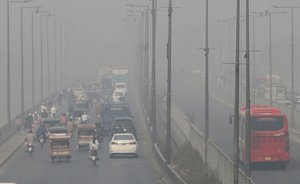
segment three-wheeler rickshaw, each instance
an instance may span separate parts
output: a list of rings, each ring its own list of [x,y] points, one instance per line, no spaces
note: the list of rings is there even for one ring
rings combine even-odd
[[[58,161],[64,160],[69,162],[71,158],[71,137],[68,135],[53,135],[49,137],[50,142],[50,146],[49,150],[50,156],[52,161]]]
[[[89,144],[92,142],[93,138],[93,137],[97,137],[97,128],[95,124],[80,124],[78,125],[77,126],[78,130],[77,135],[78,136],[77,141],[77,146],[78,150],[86,149],[89,148]]]

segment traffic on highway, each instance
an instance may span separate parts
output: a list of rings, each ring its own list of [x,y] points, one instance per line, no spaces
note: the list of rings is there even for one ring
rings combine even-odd
[[[92,183],[117,184],[300,184],[300,87],[298,80],[300,37],[299,32],[300,0],[241,0],[227,1],[191,0],[187,1],[173,0],[33,0],[5,0],[0,3],[0,184],[71,184]]]

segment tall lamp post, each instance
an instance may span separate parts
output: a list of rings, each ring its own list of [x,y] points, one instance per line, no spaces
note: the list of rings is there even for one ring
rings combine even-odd
[[[11,87],[10,66],[10,3],[25,3],[30,2],[29,0],[21,1],[13,1],[7,0],[7,121],[10,128],[11,126],[10,127],[11,119],[11,94],[10,89],[11,91]],[[22,111],[22,113],[22,118],[24,115]]]
[[[43,19],[44,15],[40,15],[40,83],[41,99],[41,103],[43,103],[44,99],[44,45],[43,38],[44,40],[43,31]],[[48,17],[50,14],[50,12],[46,11],[38,11],[38,13],[47,13]]]
[[[240,0],[237,0],[237,4],[236,21],[236,48],[235,75],[235,97],[234,116],[234,167],[233,180],[233,184],[238,184],[239,162],[239,146],[238,142],[239,132],[239,67],[240,63],[239,60],[240,54],[239,56],[240,48]]]
[[[145,50],[145,62],[144,75],[145,77],[144,82],[145,88],[145,92],[146,100],[145,98],[146,113],[147,121],[149,117],[149,5],[137,5],[127,4],[128,6],[135,7],[142,7],[146,8],[145,32],[145,43],[146,41]],[[133,12],[140,12],[138,11],[130,11]]]
[[[156,135],[157,137],[156,130],[156,75],[155,77],[156,71],[155,73],[156,67],[156,18],[157,4],[157,0],[152,0],[152,11],[151,9],[152,17],[152,60],[151,79],[151,112],[150,119],[153,131],[152,135],[154,145],[157,141]]]
[[[170,164],[171,160],[171,71],[172,47],[172,13],[173,9],[172,4],[172,0],[169,0],[168,15],[168,35],[167,54],[168,63],[167,80],[167,131],[166,144],[167,148],[166,149],[166,164]]]
[[[209,68],[208,64],[209,60],[209,46],[208,27],[208,19],[209,21],[208,12],[208,0],[206,0],[206,12],[205,31],[205,50],[204,48],[205,56],[205,139],[204,146],[205,150],[205,154],[204,159],[206,164],[207,162],[207,155],[208,151],[207,150],[209,135],[209,77],[208,72],[209,74]]]
[[[294,129],[295,121],[295,116],[294,118],[295,110],[295,95],[294,82],[295,84],[294,77],[294,9],[299,9],[300,7],[298,6],[274,6],[272,7],[277,8],[290,9],[291,11],[291,92],[292,100],[291,98],[292,103],[291,112],[291,124]]]
[[[37,13],[38,12],[38,8],[42,7],[40,6],[33,6],[29,7],[25,7],[23,8],[35,9],[35,11],[32,11],[31,14],[31,42],[32,42],[31,46],[32,46],[31,50],[32,54],[31,52],[32,59],[31,57],[32,61],[31,64],[32,66],[31,71],[32,69],[31,73],[32,87],[32,110],[34,110],[35,104],[35,74],[34,76],[35,71],[33,70],[35,70],[34,63],[35,65],[34,54],[35,54],[34,49],[34,13]]]

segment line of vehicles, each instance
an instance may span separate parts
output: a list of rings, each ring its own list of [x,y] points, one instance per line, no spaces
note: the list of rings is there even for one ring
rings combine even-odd
[[[101,81],[101,87],[104,95],[106,95],[104,104],[102,104],[101,113],[101,120],[103,131],[106,136],[110,137],[109,148],[109,154],[110,158],[118,156],[131,156],[136,157],[138,156],[137,149],[137,138],[136,123],[131,113],[127,98],[128,98],[128,69],[109,70],[111,69],[101,69],[99,72],[99,77]]]
[[[128,96],[127,83],[119,77],[120,80],[115,79],[111,86],[96,81],[104,81],[99,79],[86,86],[82,85],[69,90],[68,97],[68,113],[61,115],[67,118],[63,123],[62,118],[50,117],[42,120],[41,125],[45,128],[46,136],[36,137],[42,148],[45,143],[49,143],[49,154],[52,161],[59,161],[64,160],[70,162],[72,151],[72,143],[75,138],[76,142],[77,151],[90,150],[90,159],[94,165],[99,158],[98,152],[99,144],[105,137],[109,139],[109,157],[111,158],[119,156],[130,156],[137,157],[137,138],[136,123],[130,111],[129,105],[127,101]],[[124,95],[118,99],[114,99],[114,91],[122,91]],[[95,108],[97,113],[91,113],[97,116],[95,120],[88,115],[90,111],[94,112]],[[27,147],[27,151],[31,155],[34,150],[33,144],[31,149]],[[91,149],[91,145],[97,145],[95,149]]]

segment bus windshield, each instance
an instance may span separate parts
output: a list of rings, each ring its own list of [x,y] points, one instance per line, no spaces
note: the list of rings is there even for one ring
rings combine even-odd
[[[251,125],[251,129],[255,131],[273,131],[280,130],[282,129],[284,125],[283,121],[283,117],[251,117],[251,121],[250,119]]]

